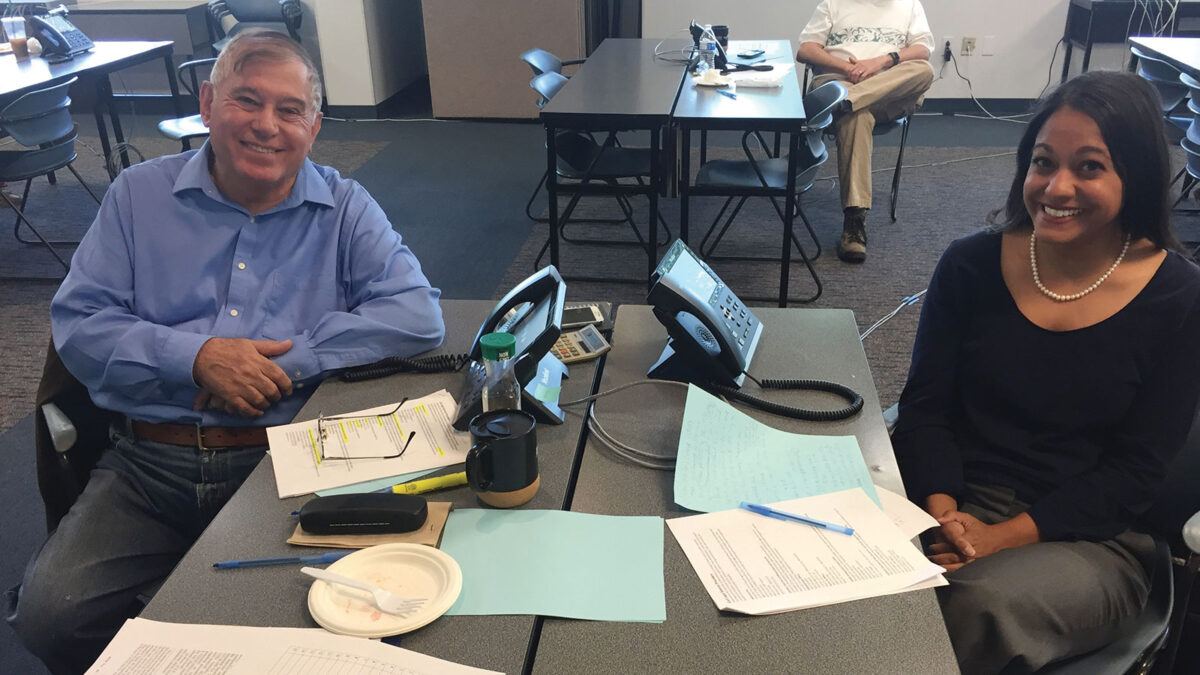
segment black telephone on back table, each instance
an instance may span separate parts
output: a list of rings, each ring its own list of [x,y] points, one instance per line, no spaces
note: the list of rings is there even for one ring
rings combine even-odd
[[[87,36],[67,19],[68,10],[61,5],[45,15],[35,15],[31,17],[30,35],[38,39],[42,46],[44,58],[50,61],[71,59],[74,55],[93,49],[94,44]]]
[[[563,414],[557,403],[557,392],[568,369],[549,351],[561,334],[563,310],[566,298],[566,284],[554,266],[547,266],[522,282],[501,299],[483,323],[474,341],[469,357],[471,361],[456,399],[458,406],[452,427],[465,431],[472,417],[482,412],[482,388],[484,376],[480,338],[490,332],[509,332],[517,339],[514,355],[517,378],[522,387],[522,409],[531,412],[543,422],[558,424],[563,423]]]
[[[647,298],[657,319],[666,327],[669,338],[661,356],[647,374],[653,378],[676,380],[693,383],[722,395],[776,414],[812,421],[831,421],[851,417],[863,407],[863,399],[856,391],[837,383],[806,379],[755,381],[762,389],[803,389],[829,392],[846,399],[849,405],[839,410],[810,410],[791,407],[763,400],[740,391],[763,333],[763,324],[705,263],[680,240],[675,240],[651,277],[652,286]]]

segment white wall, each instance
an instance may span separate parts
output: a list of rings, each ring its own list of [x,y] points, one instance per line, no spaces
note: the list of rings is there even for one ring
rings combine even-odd
[[[419,0],[304,0],[306,10],[311,10],[320,46],[320,55],[328,103],[337,106],[372,106],[383,101],[426,72]]]
[[[971,80],[974,95],[979,98],[1036,98],[1046,84],[1048,70],[1052,69],[1051,81],[1058,82],[1065,48],[1060,47],[1053,66],[1050,60],[1056,43],[1062,37],[1069,0],[922,0],[935,40],[941,45],[944,36],[954,36],[955,57],[962,75]],[[683,36],[682,31],[693,18],[699,23],[728,24],[732,39],[796,39],[819,0],[689,0],[686,4],[675,0],[643,0],[643,37]],[[928,98],[966,98],[969,94],[967,83],[955,74],[953,64],[949,64],[931,90]],[[1094,47],[1090,68],[1122,68],[1125,58],[1125,46],[1104,44]],[[982,39],[993,35],[993,55],[958,56],[959,42],[964,34]],[[1078,72],[1082,60],[1082,50],[1075,49],[1072,72]],[[934,54],[935,70],[941,67],[941,57]]]

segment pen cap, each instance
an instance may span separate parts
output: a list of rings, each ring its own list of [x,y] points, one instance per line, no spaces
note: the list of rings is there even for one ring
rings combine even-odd
[[[300,509],[299,519],[302,530],[314,534],[378,534],[408,532],[419,529],[427,519],[427,504],[425,498],[415,495],[384,493],[364,493],[313,498]]]

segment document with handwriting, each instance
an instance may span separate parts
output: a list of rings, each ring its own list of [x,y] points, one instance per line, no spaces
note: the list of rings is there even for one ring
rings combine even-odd
[[[666,522],[718,609],[755,615],[770,614],[894,593],[939,578],[945,570],[927,560],[860,488],[770,504],[778,510],[853,527],[853,536],[790,521],[779,520],[738,509],[672,519]]]
[[[676,461],[674,497],[676,503],[691,510],[707,512],[736,508],[741,501],[765,503],[860,487],[878,504],[878,498],[856,438],[852,436],[823,436],[789,433],[767,426],[691,384],[688,390]]]
[[[455,431],[450,425],[456,406],[453,396],[444,389],[424,397],[408,401],[397,411],[395,403],[327,418],[267,428],[267,432],[279,497],[284,498],[366,481],[462,463],[471,444],[469,433]]]
[[[87,671],[87,675],[166,675],[178,673],[200,673],[210,675],[496,675],[492,671],[461,665],[369,639],[336,635],[321,629],[297,628],[276,628],[167,623],[135,618],[127,621],[93,666]]]

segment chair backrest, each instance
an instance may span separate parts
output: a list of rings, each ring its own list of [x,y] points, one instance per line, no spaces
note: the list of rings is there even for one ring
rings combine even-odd
[[[298,30],[302,22],[303,14],[303,7],[300,0],[209,0],[209,11],[227,38],[249,27],[256,26],[288,33],[295,41],[300,42]],[[226,40],[220,41],[222,47]],[[235,21],[229,22],[230,16]]]
[[[217,59],[213,57],[190,60],[182,63],[177,68],[178,82],[190,95],[198,97],[198,89],[193,91],[192,81],[195,80],[198,84],[209,78],[200,76],[200,72],[211,72],[211,68]]]
[[[1137,74],[1152,85],[1158,93],[1162,110],[1167,113],[1173,110],[1187,97],[1189,90],[1180,80],[1180,71],[1169,63],[1147,55],[1135,46],[1130,46],[1131,53],[1138,58]]]
[[[520,58],[530,67],[535,77],[544,73],[550,72],[555,73],[561,73],[563,68],[563,62],[555,55],[545,50],[538,48],[533,48],[521,54]]]
[[[838,81],[831,81],[816,88],[804,96],[803,102],[807,119],[807,126],[811,129],[822,129],[828,126],[832,121],[832,114],[839,104],[846,98],[848,91],[845,85]]]
[[[559,73],[550,72],[546,72],[531,79],[530,86],[540,95],[536,103],[539,109],[543,108],[561,89],[569,79]]]
[[[19,143],[28,147],[34,147],[60,139],[72,132],[74,127],[68,108],[70,103],[69,88],[77,79],[73,78],[63,83],[26,93],[0,110],[0,126]]]

